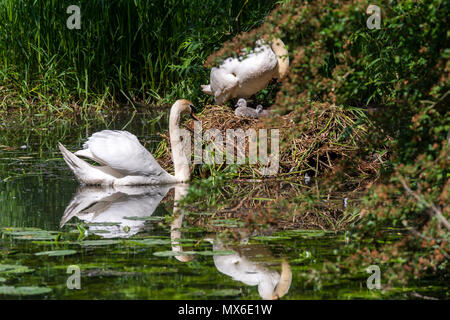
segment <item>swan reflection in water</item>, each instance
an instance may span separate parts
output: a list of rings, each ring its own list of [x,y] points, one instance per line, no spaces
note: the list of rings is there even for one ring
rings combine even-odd
[[[183,248],[180,244],[182,237],[181,229],[185,211],[177,204],[187,193],[188,184],[178,184],[174,186],[167,185],[163,186],[128,187],[124,186],[116,187],[101,187],[85,186],[81,187],[67,207],[61,221],[61,227],[74,217],[89,223],[89,232],[105,238],[128,238],[143,230],[146,222],[145,218],[151,216],[171,188],[175,189],[173,214],[175,218],[171,224],[171,241],[172,251],[181,254],[174,257],[181,262],[187,262],[192,260],[195,256],[183,254]],[[279,299],[287,293],[292,281],[292,272],[289,264],[284,258],[281,262],[281,273],[269,267],[268,262],[275,260],[270,251],[262,245],[253,245],[243,244],[231,246],[226,245],[219,237],[207,236],[203,240],[211,243],[214,251],[233,250],[235,254],[225,255],[213,255],[214,263],[218,271],[249,286],[258,286],[258,293],[262,299]]]
[[[162,186],[147,186],[143,187],[133,186],[106,187],[84,186],[80,187],[70,203],[66,208],[60,224],[62,228],[73,216],[89,224],[88,232],[106,238],[128,238],[142,230],[145,225],[145,218],[150,217],[171,188],[171,186],[164,185]]]
[[[207,237],[205,239],[213,244],[213,251],[231,250],[235,251],[235,254],[229,255],[213,255],[214,263],[218,271],[232,278],[233,280],[238,281],[250,286],[258,286],[258,292],[261,298],[267,300],[279,299],[287,293],[290,287],[292,280],[292,274],[290,266],[286,259],[282,259],[281,264],[281,274],[268,266],[273,264],[274,258],[270,250],[261,245],[251,245],[247,244],[241,245],[227,246],[218,238]]]

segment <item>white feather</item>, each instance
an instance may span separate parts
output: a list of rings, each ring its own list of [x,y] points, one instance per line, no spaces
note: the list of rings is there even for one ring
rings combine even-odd
[[[282,63],[283,69],[287,69],[288,60],[277,55],[273,48],[280,50],[278,46],[282,45],[283,53],[287,52],[284,47],[284,45],[278,38],[277,45],[272,47],[257,40],[257,47],[248,54],[243,54],[236,58],[228,58],[218,67],[211,68],[210,79],[210,85],[206,85],[202,86],[204,92],[208,94],[213,94],[217,104],[222,104],[231,98],[240,97],[248,97],[265,88],[272,78],[280,77],[279,70]]]

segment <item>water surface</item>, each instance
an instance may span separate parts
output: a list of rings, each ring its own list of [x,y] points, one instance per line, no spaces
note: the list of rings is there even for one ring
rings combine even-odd
[[[334,262],[353,253],[354,249],[344,231],[326,230],[322,228],[279,230],[262,228],[250,231],[246,225],[246,219],[215,217],[215,213],[208,210],[187,209],[176,204],[188,191],[188,185],[156,187],[138,187],[106,188],[80,187],[57,150],[57,141],[63,141],[70,151],[78,149],[89,135],[100,129],[125,129],[136,134],[149,150],[154,151],[161,138],[158,134],[167,128],[167,114],[130,114],[113,119],[92,119],[87,122],[55,122],[16,120],[2,124],[0,143],[0,224],[2,235],[0,241],[0,298],[87,299],[295,299],[412,298],[411,292],[445,299],[446,289],[439,279],[424,280],[415,287],[384,290],[369,290],[366,285],[367,276],[364,265],[360,270],[345,271],[333,275],[320,273],[325,262]],[[81,289],[68,289],[68,266],[79,266],[81,273]],[[213,229],[195,223],[196,218],[209,217]],[[33,287],[21,295],[10,291],[22,287]],[[297,190],[287,191],[294,197]],[[243,182],[230,182],[231,187]],[[255,188],[263,182],[254,182]]]

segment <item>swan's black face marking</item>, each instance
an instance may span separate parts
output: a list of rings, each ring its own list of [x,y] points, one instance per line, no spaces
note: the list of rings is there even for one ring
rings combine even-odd
[[[190,110],[191,110],[190,113],[191,118],[192,118],[197,121],[200,121],[200,119],[196,116],[194,112],[196,109],[194,105],[193,104],[189,104]]]

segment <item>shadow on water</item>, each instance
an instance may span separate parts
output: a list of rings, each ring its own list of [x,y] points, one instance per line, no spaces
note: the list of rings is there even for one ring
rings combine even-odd
[[[354,253],[355,248],[348,245],[349,240],[342,231],[350,218],[340,195],[325,195],[316,202],[304,197],[312,188],[294,182],[228,183],[213,192],[209,189],[200,190],[199,199],[184,203],[192,188],[202,189],[199,184],[170,186],[100,188],[79,186],[56,149],[56,141],[62,141],[71,149],[77,149],[90,134],[101,129],[126,129],[136,134],[149,150],[154,151],[161,139],[157,134],[168,126],[165,114],[148,114],[124,117],[109,121],[90,121],[89,125],[65,123],[54,124],[55,129],[47,131],[29,129],[10,125],[0,138],[0,298],[107,299],[291,299],[408,298],[411,290],[418,292],[418,288],[394,288],[387,292],[367,289],[365,268],[330,274],[321,274],[325,262],[333,262]],[[67,269],[74,264],[80,269],[80,289],[69,289]],[[421,292],[438,296],[442,288],[431,282]],[[289,222],[280,224],[274,221],[273,211],[289,217]],[[315,216],[311,207],[318,208]]]

